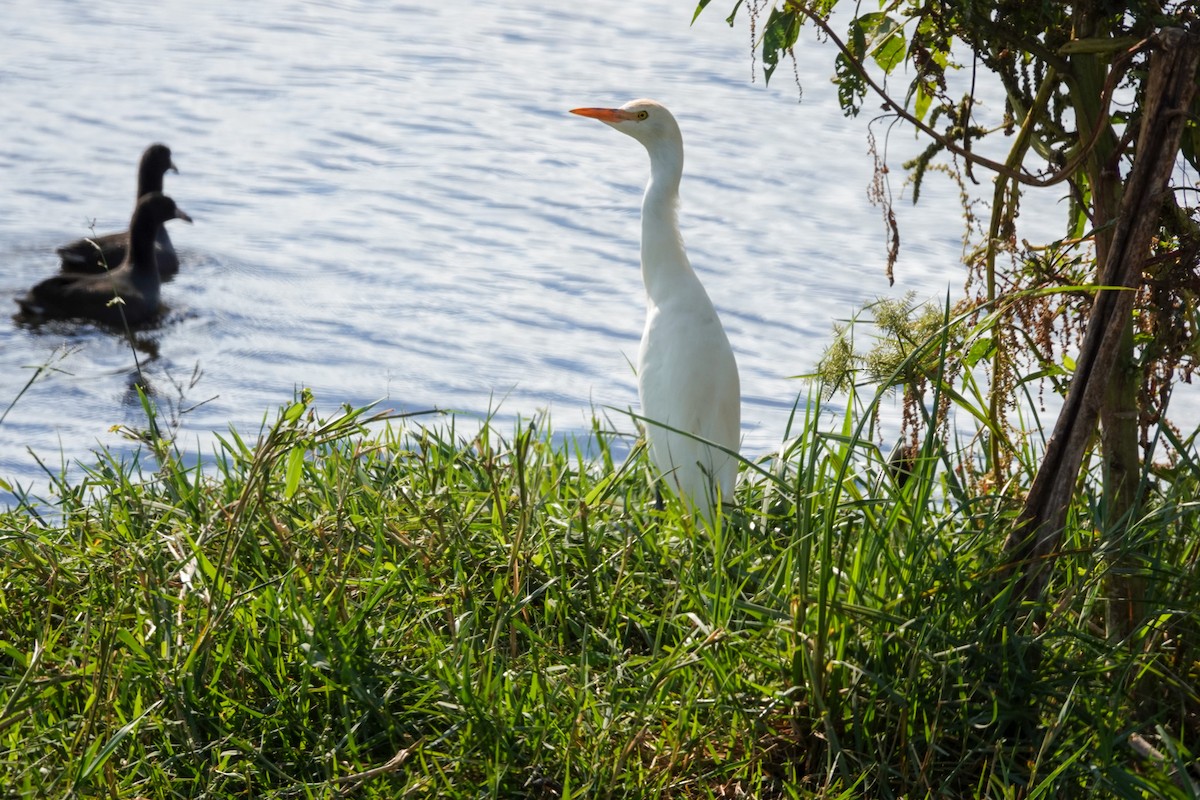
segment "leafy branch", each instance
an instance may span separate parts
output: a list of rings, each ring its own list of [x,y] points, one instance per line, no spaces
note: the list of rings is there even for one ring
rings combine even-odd
[[[1101,100],[1102,117],[1093,127],[1089,139],[1074,155],[1067,165],[1048,175],[1038,175],[980,155],[930,126],[919,115],[908,111],[903,103],[898,102],[869,74],[862,57],[865,50],[865,36],[853,49],[834,32],[827,19],[809,4],[790,0],[786,0],[783,11],[773,10],[763,37],[763,58],[765,64],[776,64],[779,50],[768,51],[768,47],[776,48],[785,41],[788,48],[795,43],[800,14],[810,19],[839,50],[838,75],[843,78],[848,70],[881,99],[886,109],[908,122],[934,140],[936,146],[949,151],[973,164],[985,167],[998,174],[1032,187],[1044,188],[1060,183],[1075,176],[1088,159],[1108,124],[1112,97],[1119,80],[1134,57],[1147,46],[1148,40],[1142,39],[1127,47],[1116,58],[1104,84]],[[886,28],[882,51],[878,47],[873,55],[877,63],[888,73],[902,60],[903,46],[902,35],[895,23],[881,13],[859,18],[856,23],[867,17],[878,30]],[[1073,49],[1065,45],[1059,51],[1072,52],[1088,43],[1075,41]],[[863,36],[863,26],[857,23],[853,28],[856,38]],[[876,17],[888,19],[888,23],[881,22]],[[847,99],[842,97],[844,108]]]

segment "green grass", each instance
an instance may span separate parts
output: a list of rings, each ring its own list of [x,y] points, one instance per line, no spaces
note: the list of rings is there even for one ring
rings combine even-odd
[[[1092,528],[1096,480],[1086,476],[1044,609],[1011,606],[1000,553],[1014,503],[976,483],[977,465],[934,440],[902,489],[886,476],[879,451],[856,436],[857,417],[800,417],[784,452],[744,466],[736,502],[715,530],[697,529],[673,500],[657,510],[641,450],[626,462],[611,455],[615,434],[597,425],[587,445],[559,438],[540,417],[505,432],[452,418],[384,419],[363,408],[319,419],[307,394],[280,412],[252,443],[231,432],[206,473],[159,438],[151,407],[145,467],[102,455],[79,482],[60,480],[53,498],[0,515],[0,789],[7,797],[463,797],[822,797],[1195,797],[1186,775],[1200,736],[1200,461],[1193,442],[1172,441],[1175,463],[1147,475],[1141,514],[1123,545],[1141,554],[1152,612],[1128,643],[1105,639],[1102,587],[1113,543]]]

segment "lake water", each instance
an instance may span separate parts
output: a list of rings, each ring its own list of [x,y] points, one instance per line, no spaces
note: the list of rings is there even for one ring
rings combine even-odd
[[[616,0],[601,4],[437,2],[181,2],[146,4],[39,0],[0,15],[0,130],[0,294],[12,297],[56,270],[55,244],[127,225],[141,150],[155,140],[171,145],[180,175],[168,174],[165,187],[196,224],[170,223],[182,270],[163,290],[170,310],[159,327],[143,334],[158,350],[141,365],[161,402],[184,408],[178,440],[186,450],[204,454],[231,424],[248,436],[300,387],[311,387],[322,409],[373,402],[401,411],[440,407],[507,420],[548,410],[557,431],[586,430],[593,410],[636,406],[634,361],[645,307],[638,266],[638,206],[649,163],[639,144],[567,109],[652,96],[668,105],[680,120],[687,149],[681,222],[689,253],[723,318],[742,371],[745,452],[762,453],[779,444],[791,406],[808,388],[793,377],[811,370],[836,320],[848,318],[864,301],[911,291],[937,299],[963,286],[957,188],[931,176],[918,207],[898,202],[903,249],[893,288],[886,283],[881,213],[866,200],[873,167],[865,144],[869,116],[845,120],[830,81],[833,50],[806,32],[799,50],[803,102],[785,63],[770,88],[753,81],[745,16],[732,31],[723,22],[731,3],[714,3],[692,27],[689,0]],[[0,412],[17,396],[37,365],[54,362],[0,423],[0,477],[42,494],[49,484],[36,459],[56,470],[102,446],[132,452],[112,427],[145,421],[133,391],[134,361],[123,338],[85,325],[20,326],[6,320],[0,331]],[[1059,216],[1025,213],[1023,234],[1034,240],[1055,234]],[[917,148],[910,133],[892,136],[893,189],[903,191],[899,157]],[[632,431],[632,422],[613,411],[613,424]]]

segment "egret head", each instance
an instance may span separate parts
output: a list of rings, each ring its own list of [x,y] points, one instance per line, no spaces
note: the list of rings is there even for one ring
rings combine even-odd
[[[571,113],[599,120],[619,131],[636,139],[649,149],[663,143],[677,143],[682,146],[682,137],[678,126],[672,114],[662,105],[654,100],[638,99],[625,104],[619,108],[582,108],[572,109]]]

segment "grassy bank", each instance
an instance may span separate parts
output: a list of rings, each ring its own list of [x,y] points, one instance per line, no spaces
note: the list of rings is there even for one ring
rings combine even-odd
[[[1200,574],[1200,461],[1192,444],[1176,442],[1174,463],[1146,476],[1139,520],[1124,547],[1141,553],[1153,610],[1132,641],[1108,642],[1103,632],[1104,536],[1090,524],[1097,494],[1086,479],[1045,609],[1013,609],[999,565],[1012,502],[972,480],[976,469],[934,441],[902,488],[886,474],[879,452],[853,436],[852,419],[799,418],[785,453],[744,466],[737,501],[715,531],[696,528],[673,501],[657,510],[640,451],[627,463],[611,457],[611,434],[596,427],[589,456],[538,420],[512,431],[456,429],[455,419],[381,420],[360,409],[320,420],[302,397],[251,443],[231,434],[207,475],[152,436],[145,471],[102,457],[82,482],[59,485],[52,507],[22,507],[0,516],[0,783],[6,796],[149,798],[210,797],[1195,797],[1186,769],[1200,747]]]

